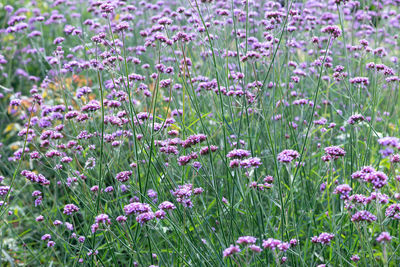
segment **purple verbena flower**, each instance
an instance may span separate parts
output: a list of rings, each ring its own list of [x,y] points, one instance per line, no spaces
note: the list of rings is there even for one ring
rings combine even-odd
[[[247,245],[251,244],[255,244],[256,240],[256,238],[252,236],[241,236],[243,237],[239,237],[237,241],[236,242],[236,243],[241,244]]]
[[[155,214],[151,211],[147,212],[145,212],[138,215],[137,214],[136,221],[142,225],[147,222],[150,221],[155,218]]]
[[[223,256],[224,258],[227,257],[231,256],[240,252],[241,251],[239,247],[240,246],[235,245],[234,247],[234,245],[230,245],[230,247],[226,248],[223,252]]]
[[[63,213],[67,215],[72,215],[74,213],[79,211],[79,209],[76,205],[72,204],[68,204],[64,206],[64,208]]]
[[[382,232],[376,239],[377,242],[382,243],[388,243],[390,242],[392,238],[388,232]]]
[[[351,221],[356,222],[366,222],[370,223],[374,221],[378,218],[369,212],[365,210],[364,210],[356,212],[351,218]]]
[[[285,150],[280,153],[279,153],[277,157],[278,161],[285,163],[289,163],[296,159],[300,157],[300,155],[297,151],[293,150]]]
[[[385,216],[390,218],[400,220],[400,204],[392,204],[387,208],[385,212]]]
[[[137,202],[134,202],[124,206],[124,210],[126,214],[127,215],[134,214],[145,213],[151,211],[151,208],[149,204]]]
[[[314,243],[329,244],[330,244],[331,240],[333,239],[335,235],[330,233],[323,232],[318,236],[316,236],[312,237],[311,241]]]

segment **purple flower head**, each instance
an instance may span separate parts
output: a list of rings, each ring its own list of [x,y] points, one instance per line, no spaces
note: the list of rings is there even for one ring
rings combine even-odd
[[[91,100],[88,104],[84,105],[81,109],[82,112],[93,112],[99,110],[101,107],[99,102],[95,100]]]
[[[89,191],[96,192],[99,190],[99,186],[97,185],[93,186],[89,189],[91,190]]]
[[[125,206],[124,205],[124,210],[126,214],[127,215],[134,214],[145,213],[151,211],[151,208],[149,204],[137,202],[134,202],[129,204]]]
[[[76,97],[79,98],[80,98],[86,94],[88,94],[92,92],[92,89],[90,87],[84,86],[85,87],[78,88],[76,92]]]
[[[396,155],[392,155],[390,159],[390,162],[393,163],[400,163],[400,154],[394,154]]]
[[[277,157],[278,161],[282,162],[283,163],[289,163],[296,159],[300,157],[300,155],[297,151],[293,150],[285,150],[280,153],[279,153]]]
[[[334,0],[335,4],[340,5],[341,3],[346,4],[347,1],[348,3],[348,0]]]
[[[37,190],[35,190],[32,194],[33,197],[36,197],[42,195],[42,192]],[[1,186],[0,188],[0,196],[1,194]]]
[[[179,157],[177,161],[180,166],[184,166],[188,164],[192,159],[196,159],[198,158],[198,154],[197,156],[196,152],[192,152],[191,154],[184,156]]]
[[[252,236],[242,236],[241,238],[240,236],[236,242],[238,244],[245,244],[243,245],[255,244],[256,240],[256,238]]]
[[[4,196],[7,195],[8,191],[9,193],[10,187],[8,186],[0,186],[0,196]]]
[[[68,230],[73,231],[74,228],[72,224],[67,222],[64,223],[64,224]]]
[[[123,223],[128,219],[126,218],[128,217],[124,216],[121,215],[117,217],[116,220],[118,222]]]
[[[347,119],[347,123],[353,125],[357,123],[365,120],[365,118],[360,114],[357,114],[350,116],[348,120]]]
[[[183,185],[179,185],[177,189],[171,193],[175,196],[175,197],[180,199],[185,198],[190,198],[191,194],[192,196],[192,191],[193,185],[191,184],[187,184]]]
[[[273,250],[279,246],[279,245],[283,242],[277,239],[269,238],[267,240],[263,240],[263,241],[262,245],[265,250],[267,248]]]
[[[321,29],[321,32],[324,33],[328,33],[334,38],[338,38],[342,33],[341,29],[338,26],[334,25],[331,25],[327,26]]]
[[[227,154],[228,159],[229,158],[242,158],[247,157],[251,155],[249,151],[241,149],[235,149],[231,151]]]
[[[43,240],[47,240],[51,239],[51,235],[50,234],[46,234],[42,236],[41,239],[41,240],[45,241]]]
[[[266,175],[268,176],[264,177],[263,181],[266,183],[270,183],[269,184],[274,182],[274,177],[270,175]]]
[[[349,81],[351,84],[359,84],[365,86],[369,85],[369,81],[368,77],[353,77],[355,78],[350,78]]]
[[[132,171],[125,171],[118,173],[115,178],[117,179],[115,180],[121,181],[119,182],[124,182],[128,181],[132,174]]]
[[[357,255],[353,255],[350,259],[354,262],[358,262],[360,259],[361,258]]]
[[[230,247],[226,248],[223,252],[223,256],[224,258],[227,257],[231,256],[240,252],[241,251],[239,247],[240,246],[235,245],[234,247],[234,245],[230,245]]]
[[[367,175],[376,171],[373,167],[369,166],[364,166],[361,171],[358,171],[354,173],[351,175],[352,179],[358,179],[365,180],[365,179]]]
[[[95,223],[91,225],[91,231],[93,234],[98,230],[99,226],[99,224],[97,223]]]
[[[398,138],[394,137],[385,137],[378,139],[378,143],[385,149],[380,150],[380,153],[385,157],[389,156],[394,153],[393,148],[400,148],[400,143]]]
[[[392,204],[387,208],[385,212],[385,216],[390,218],[400,220],[400,204]]]
[[[193,167],[197,170],[199,170],[202,166],[200,162],[196,161],[197,162],[193,162]]]
[[[72,204],[68,204],[64,206],[64,208],[63,213],[67,215],[72,215],[74,213],[79,211],[79,209],[76,205]]]
[[[165,218],[166,214],[166,213],[165,211],[160,209],[161,210],[157,210],[154,214],[156,218],[160,220]]]
[[[136,221],[142,225],[147,222],[150,221],[155,218],[155,214],[151,211],[143,213],[142,213],[138,215],[137,214]]]
[[[371,183],[373,185],[374,189],[378,189],[381,188],[387,184],[388,177],[387,176],[385,173],[378,171],[376,171],[365,175],[364,181]]]
[[[229,164],[230,168],[236,168],[240,167],[240,165],[241,161],[238,159],[234,159],[232,160],[231,160]]]
[[[248,248],[252,251],[256,253],[260,253],[262,250],[259,246],[255,245],[249,245]]]
[[[290,247],[290,243],[286,242],[280,242],[282,243],[277,246],[277,248],[281,251],[286,252]]]
[[[369,212],[365,210],[364,210],[356,212],[353,216],[352,215],[351,221],[356,222],[366,222],[370,223],[374,221],[378,218]]]
[[[110,193],[114,191],[114,188],[111,186],[109,186],[105,188],[104,191],[105,192]]]
[[[4,8],[7,13],[12,13],[14,9],[11,5],[6,5]]]
[[[154,199],[152,200],[157,200],[157,192],[152,189],[149,189],[147,193],[148,197]]]
[[[391,148],[390,147],[386,147],[386,148],[379,150],[379,153],[384,157],[388,157],[394,153],[394,150]]]
[[[13,99],[11,100],[9,105],[12,106],[20,106],[21,102],[21,99]]]
[[[322,233],[318,236],[316,236],[312,237],[311,241],[314,243],[329,244],[330,244],[331,240],[333,239],[335,235],[334,234],[323,232],[325,233]]]
[[[253,167],[258,168],[262,163],[260,159],[261,158],[254,157],[250,157],[252,158],[245,159],[240,162],[240,166],[244,168],[249,168]]]
[[[388,232],[382,232],[376,239],[377,242],[382,243],[388,243],[390,242],[392,238]]]
[[[182,147],[187,148],[195,145],[196,144],[200,143],[206,140],[207,138],[207,136],[203,134],[195,134],[197,135],[192,135],[187,138],[186,140],[182,142]]]
[[[339,194],[341,197],[341,199],[348,199],[349,194],[352,190],[352,188],[347,184],[342,184],[338,186],[337,186],[333,193],[335,194]]]
[[[108,215],[106,214],[101,214],[97,216],[96,217],[95,219],[96,223],[100,224],[101,223],[107,224],[111,224],[111,220],[110,220]]]
[[[326,188],[326,184],[324,181],[320,186],[320,191],[323,192]]]
[[[55,220],[53,223],[54,226],[62,225],[63,223],[59,220]]]
[[[296,239],[291,239],[290,242],[289,242],[292,247],[298,246],[297,245],[299,241]]]
[[[389,201],[389,196],[385,194],[374,192],[372,192],[370,196],[366,199],[366,202],[369,203],[373,201],[374,200],[378,203],[383,204],[387,204]]]
[[[324,149],[326,156],[324,161],[331,160],[335,160],[341,158],[339,157],[344,157],[346,154],[345,150],[337,146],[330,146],[332,147],[328,147],[324,148]]]
[[[54,39],[53,44],[56,45],[61,43],[66,39],[62,37],[58,37]]]
[[[164,210],[174,210],[176,208],[174,204],[168,201],[165,201],[161,203],[158,207],[159,209]]]

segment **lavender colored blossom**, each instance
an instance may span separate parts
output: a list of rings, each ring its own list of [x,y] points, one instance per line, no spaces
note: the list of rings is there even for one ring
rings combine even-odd
[[[388,177],[387,176],[385,173],[379,171],[375,171],[375,172],[370,173],[365,176],[364,180],[372,184],[374,188],[378,189],[381,188],[387,184]]]
[[[174,210],[176,208],[174,204],[168,201],[165,201],[161,203],[158,207],[159,209],[164,210]]]
[[[155,218],[155,214],[151,211],[147,212],[145,212],[138,215],[137,214],[136,221],[142,225],[147,222],[150,221]]]
[[[360,259],[361,258],[357,255],[352,255],[351,259],[350,257],[351,261],[356,262],[358,262]]]
[[[46,234],[42,236],[41,239],[42,240],[47,240],[51,239],[51,235],[50,234]]]
[[[118,173],[115,178],[117,179],[115,180],[121,181],[119,182],[124,182],[128,181],[132,174],[132,171],[125,171]]]
[[[79,209],[76,205],[72,204],[68,204],[64,206],[64,208],[63,213],[67,215],[72,215],[74,213],[79,211]]]
[[[230,247],[226,248],[223,252],[223,256],[224,258],[228,257],[233,256],[233,255],[238,253],[242,251],[240,250],[239,246],[235,245],[234,247],[234,245],[230,245]]]
[[[207,136],[203,134],[196,134],[198,135],[193,135],[189,136],[186,140],[182,142],[182,146],[185,148],[187,148],[195,145],[196,144],[200,143],[206,140]]]
[[[388,243],[390,242],[392,238],[390,234],[387,232],[382,232],[376,239],[377,242],[382,243]]]
[[[326,155],[323,159],[324,161],[335,160],[341,158],[339,157],[344,157],[346,154],[345,150],[337,146],[330,146],[332,147],[328,147],[324,148],[325,153]]]
[[[240,158],[238,159],[250,156],[250,152],[246,150],[240,149],[235,149],[231,151],[227,154],[228,159],[229,158]]]
[[[0,196],[3,196],[7,195],[10,190],[10,187],[8,186],[0,186]]]
[[[146,204],[147,203],[134,202],[129,204],[125,206],[124,205],[124,210],[127,216],[128,215],[132,214],[145,213],[151,211],[151,209],[150,205]]]
[[[347,123],[353,125],[359,122],[361,122],[365,120],[364,116],[363,116],[360,114],[357,114],[350,116],[348,120],[347,119]]]
[[[101,214],[97,216],[96,216],[95,220],[97,224],[103,223],[106,224],[111,224],[111,220],[110,220],[108,215],[106,214]]]
[[[285,163],[289,163],[296,159],[300,157],[300,155],[297,151],[293,150],[285,150],[280,153],[279,153],[277,158],[278,160],[279,161]]]
[[[366,222],[370,223],[377,220],[377,217],[370,213],[370,212],[363,210],[364,211],[359,211],[354,214],[351,218],[351,221],[356,222]]]
[[[321,233],[319,236],[315,236],[311,238],[311,241],[314,243],[320,243],[325,245],[329,245],[331,241],[334,237],[335,236],[334,234],[323,232],[325,233]]]
[[[273,250],[278,247],[278,246],[282,244],[282,241],[278,240],[279,239],[268,238],[267,240],[263,240],[262,245],[264,249],[268,249],[266,248]]]
[[[337,186],[333,193],[335,194],[339,194],[340,195],[342,199],[348,199],[349,195],[352,190],[352,188],[347,184],[344,184]]]
[[[121,215],[117,217],[116,220],[117,222],[124,223],[127,219],[127,217]]]
[[[236,242],[236,243],[241,244],[247,245],[250,244],[255,244],[256,240],[256,238],[251,236],[241,236],[243,237],[239,237],[237,241]]]
[[[333,38],[339,38],[337,37],[341,36],[342,32],[340,28],[338,26],[334,25],[331,25],[327,26],[323,28],[322,28],[321,32],[326,33],[327,33],[331,34]]]
[[[386,208],[385,215],[387,217],[394,219],[400,220],[400,204],[391,204],[390,206]]]

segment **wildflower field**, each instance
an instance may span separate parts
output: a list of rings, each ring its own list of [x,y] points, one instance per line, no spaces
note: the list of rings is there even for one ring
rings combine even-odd
[[[399,67],[400,0],[284,0],[278,1],[254,0],[1,0],[0,5],[0,266],[368,266],[400,266],[400,165]]]

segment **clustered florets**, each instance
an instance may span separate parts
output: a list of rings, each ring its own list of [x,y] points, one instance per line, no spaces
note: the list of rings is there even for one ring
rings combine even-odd
[[[315,236],[311,238],[311,241],[314,243],[320,243],[326,245],[330,244],[330,243],[333,239],[335,235],[334,234],[323,232],[325,233],[321,233],[319,236]]]
[[[300,155],[297,151],[293,150],[285,150],[280,153],[279,153],[277,158],[278,160],[279,161],[285,163],[289,163],[296,159],[300,157]]]

